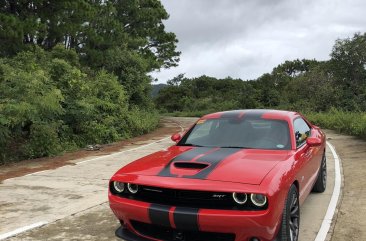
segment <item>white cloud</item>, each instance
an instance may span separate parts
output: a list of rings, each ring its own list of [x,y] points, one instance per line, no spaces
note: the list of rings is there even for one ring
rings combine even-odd
[[[153,73],[154,77],[158,78],[160,82],[165,82],[181,73],[185,73],[187,77],[196,77],[204,74],[220,78],[230,76],[234,78],[249,79],[254,79],[266,72],[270,72],[273,68],[286,60],[299,59],[305,58],[323,60],[329,59],[329,55],[336,39],[350,37],[356,32],[366,32],[366,1],[361,0],[227,0],[161,0],[171,18],[165,22],[167,30],[176,33],[179,41],[178,50],[182,51],[181,60],[179,66],[168,70],[164,69],[157,73]]]

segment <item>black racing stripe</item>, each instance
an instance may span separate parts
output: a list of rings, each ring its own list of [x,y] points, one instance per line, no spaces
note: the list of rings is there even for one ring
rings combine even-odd
[[[182,230],[199,231],[198,218],[198,214],[199,210],[200,209],[196,208],[176,207],[173,214],[174,219],[174,223],[177,229]]]
[[[196,147],[179,155],[174,158],[159,172],[158,176],[169,177],[174,177],[178,176],[176,175],[171,174],[170,170],[170,166],[176,161],[190,161],[195,158],[199,155],[206,153],[214,148],[208,147]]]
[[[225,112],[219,117],[221,118],[238,118],[244,113],[246,112],[242,110],[234,110],[236,111],[231,111]]]
[[[155,204],[151,204],[151,205],[148,210],[150,220],[152,224],[165,226],[167,227],[171,227],[169,216],[169,211],[171,207],[170,206]]]
[[[193,176],[184,176],[185,178],[204,179],[213,171],[220,162],[224,160],[229,156],[241,150],[242,149],[232,148],[221,148],[198,159],[197,158],[197,162],[204,163],[208,163],[211,165],[209,166]]]
[[[272,110],[260,109],[254,109],[252,110],[238,110],[225,112],[219,117],[222,118],[226,118],[233,119],[237,118],[252,119],[258,119],[262,118],[263,114],[270,112]]]
[[[270,110],[262,109],[258,109],[254,110],[246,111],[244,115],[244,119],[261,119],[264,114],[270,112]]]

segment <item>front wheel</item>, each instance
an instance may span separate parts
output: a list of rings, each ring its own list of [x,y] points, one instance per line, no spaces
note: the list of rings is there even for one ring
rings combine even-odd
[[[300,216],[300,208],[299,204],[298,191],[295,185],[291,185],[288,195],[285,202],[285,206],[283,211],[281,227],[276,239],[276,241],[298,241],[299,234]]]
[[[326,156],[324,151],[322,158],[321,165],[317,179],[313,187],[312,191],[315,192],[320,193],[324,192],[326,188],[327,176],[327,171]]]

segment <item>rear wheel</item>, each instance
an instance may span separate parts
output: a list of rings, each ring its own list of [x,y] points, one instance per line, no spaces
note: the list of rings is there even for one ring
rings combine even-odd
[[[300,209],[298,195],[298,191],[295,185],[291,185],[288,195],[285,202],[285,206],[283,211],[281,227],[276,239],[276,241],[298,241],[299,232],[300,218]]]
[[[312,190],[314,192],[320,193],[324,192],[326,188],[327,176],[327,171],[326,156],[324,151],[321,163],[321,165],[317,179]]]

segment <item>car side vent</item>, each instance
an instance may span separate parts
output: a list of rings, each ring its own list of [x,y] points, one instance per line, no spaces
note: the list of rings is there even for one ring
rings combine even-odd
[[[175,162],[174,165],[176,168],[180,168],[195,169],[203,169],[207,167],[208,166],[210,165],[203,163],[187,162]]]

